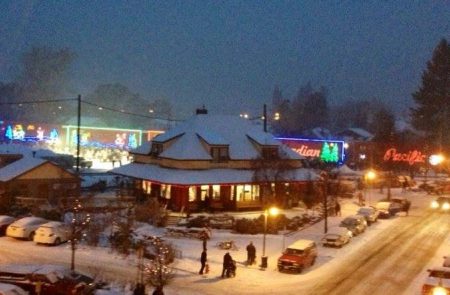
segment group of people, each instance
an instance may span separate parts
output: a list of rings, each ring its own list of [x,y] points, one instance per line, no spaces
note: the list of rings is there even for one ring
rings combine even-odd
[[[236,263],[233,259],[229,252],[226,252],[223,258],[223,267],[221,276],[222,278],[227,277],[236,276]],[[207,250],[204,243],[203,246],[203,250],[200,257],[201,267],[198,274],[207,274],[209,271],[209,266],[207,263]],[[252,241],[246,246],[247,254],[247,265],[254,265],[256,258],[256,249]]]

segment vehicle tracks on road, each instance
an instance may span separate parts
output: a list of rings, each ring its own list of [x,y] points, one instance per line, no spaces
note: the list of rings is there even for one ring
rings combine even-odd
[[[423,268],[449,233],[450,227],[450,216],[427,212],[424,216],[407,217],[380,234],[373,244],[358,250],[335,269],[325,273],[320,283],[315,285],[303,294],[331,294],[335,295],[346,294],[401,294]]]

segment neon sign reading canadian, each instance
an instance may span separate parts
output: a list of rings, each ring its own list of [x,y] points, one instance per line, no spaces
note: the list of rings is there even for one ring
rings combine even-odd
[[[305,145],[302,145],[298,148],[293,148],[294,151],[303,156],[310,157],[320,157],[320,154],[321,150],[319,149],[312,149]]]
[[[396,151],[398,150],[394,148],[390,148],[385,152],[384,157],[384,161],[389,161],[391,160],[395,162],[406,162],[410,165],[412,165],[416,163],[424,163],[426,159],[426,155],[422,154],[423,153],[417,150],[413,150],[406,153],[400,153]]]

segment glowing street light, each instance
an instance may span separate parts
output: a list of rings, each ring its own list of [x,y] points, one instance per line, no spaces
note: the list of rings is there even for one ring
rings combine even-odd
[[[261,268],[263,269],[267,268],[267,262],[268,258],[265,254],[266,243],[267,225],[267,220],[269,215],[273,216],[277,216],[279,213],[279,209],[275,207],[272,207],[268,209],[265,209],[264,214],[264,224],[263,243],[263,247],[261,261]]]
[[[429,157],[429,163],[434,166],[441,164],[444,160],[444,156],[440,154],[434,154]]]

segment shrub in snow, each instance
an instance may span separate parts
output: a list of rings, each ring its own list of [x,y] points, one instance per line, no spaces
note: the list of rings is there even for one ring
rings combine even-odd
[[[136,204],[135,209],[135,215],[136,221],[149,223],[155,226],[163,227],[167,225],[168,215],[166,210],[161,205],[156,198],[152,198],[145,202],[140,204]]]

